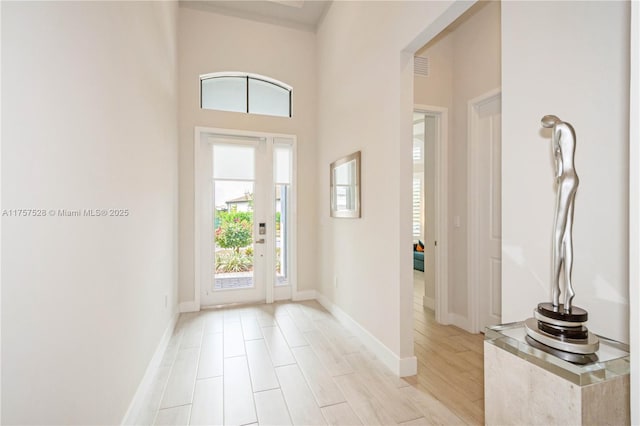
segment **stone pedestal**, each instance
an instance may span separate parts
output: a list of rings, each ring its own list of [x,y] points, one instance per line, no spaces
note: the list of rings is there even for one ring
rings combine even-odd
[[[526,333],[521,322],[508,325],[493,327],[486,330],[484,349],[485,401],[485,425],[622,425],[630,423],[629,380],[629,358],[628,349],[625,345],[602,338],[597,362],[580,366],[562,360],[532,347],[525,340]]]

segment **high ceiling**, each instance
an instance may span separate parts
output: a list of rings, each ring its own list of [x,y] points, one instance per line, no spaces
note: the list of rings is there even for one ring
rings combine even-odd
[[[296,28],[314,31],[329,7],[331,0],[262,0],[258,1],[252,0],[248,1],[232,0],[181,0],[181,6],[249,19]]]

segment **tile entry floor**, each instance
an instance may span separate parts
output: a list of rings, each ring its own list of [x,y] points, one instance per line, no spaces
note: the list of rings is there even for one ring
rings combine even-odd
[[[148,407],[139,417],[138,424],[177,425],[292,425],[393,425],[397,424],[432,425],[481,424],[483,417],[477,417],[479,402],[467,408],[467,399],[477,397],[475,387],[467,393],[460,390],[466,386],[467,376],[475,377],[466,367],[459,373],[465,373],[450,384],[442,377],[455,369],[464,356],[449,365],[447,359],[428,347],[426,340],[433,332],[416,338],[416,355],[428,357],[419,361],[419,374],[406,380],[397,378],[316,301],[245,306],[181,315],[155,379],[151,394],[147,396]],[[457,333],[453,341],[458,347],[475,348],[478,339]],[[477,350],[468,349],[469,363],[477,364]],[[425,367],[432,356],[438,358],[434,367]],[[435,332],[434,339],[444,336],[449,332]],[[422,329],[431,325],[415,322]],[[437,380],[427,377],[437,373]]]

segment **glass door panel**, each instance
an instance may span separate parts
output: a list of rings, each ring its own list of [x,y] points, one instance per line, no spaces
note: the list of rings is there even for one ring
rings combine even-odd
[[[254,186],[254,181],[245,181],[214,179],[214,194],[213,237],[212,241],[214,257],[214,291],[253,288],[254,284],[253,202]]]
[[[256,244],[257,222],[264,222],[265,205],[261,198],[266,188],[260,163],[264,161],[265,149],[263,140],[237,138],[231,139],[211,138],[211,154],[210,195],[208,223],[209,234],[207,238],[208,247],[206,247],[208,271],[203,280],[201,298],[203,305],[217,305],[265,300],[265,288],[263,250],[257,247],[264,244]]]

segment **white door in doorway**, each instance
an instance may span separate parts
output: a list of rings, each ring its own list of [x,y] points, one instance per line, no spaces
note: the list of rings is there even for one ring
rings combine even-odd
[[[293,140],[289,138],[227,134],[202,134],[197,160],[199,164],[199,190],[196,194],[198,209],[196,215],[200,239],[197,245],[199,264],[200,306],[224,305],[233,303],[268,302],[291,297],[293,199]]]
[[[471,311],[476,313],[476,331],[483,331],[485,327],[501,323],[501,153],[501,94],[495,92],[482,98],[472,101],[469,108],[470,120],[470,151],[472,155],[470,173],[471,214],[472,218],[470,246],[472,250],[471,261],[475,263],[470,267],[471,283],[475,282],[475,301],[475,305]]]

